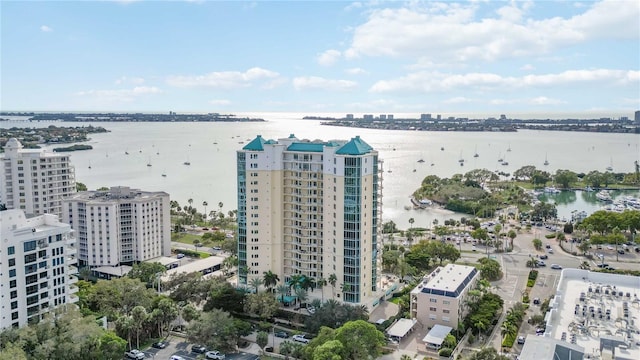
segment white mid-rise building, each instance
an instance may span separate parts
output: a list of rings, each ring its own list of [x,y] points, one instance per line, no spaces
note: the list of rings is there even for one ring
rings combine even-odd
[[[79,289],[74,285],[77,281],[75,237],[69,225],[61,223],[55,215],[49,214],[27,218],[22,210],[0,210],[0,329],[11,327],[20,327],[31,321],[38,321],[51,309],[57,306],[77,302],[78,298],[75,294]]]
[[[334,299],[350,303],[365,304],[371,308],[378,304],[381,294],[380,259],[381,237],[381,193],[382,171],[378,152],[357,136],[351,140],[321,141],[298,140],[294,135],[277,140],[267,140],[259,136],[237,152],[239,284],[247,284],[251,279],[262,277],[264,272],[273,271],[286,284],[296,275],[318,282],[336,279],[333,284],[318,288],[309,295],[313,298]]]
[[[166,192],[148,192],[126,187],[114,187],[105,191],[89,191],[76,193],[63,201],[63,221],[68,222],[76,232],[79,252],[78,257],[80,266],[98,267],[105,266],[118,266],[123,263],[129,264],[163,256],[169,256],[171,252],[170,215],[170,197]]]
[[[431,328],[436,325],[441,325],[456,328],[467,314],[469,309],[465,301],[470,290],[475,288],[480,277],[480,273],[475,267],[455,264],[449,264],[443,267],[438,267],[431,273],[425,276],[421,282],[410,292],[410,309],[411,317],[416,319],[427,328]]]
[[[42,149],[25,149],[17,139],[11,138],[6,143],[0,169],[0,202],[5,204],[8,209],[17,209],[22,210],[28,215],[53,214],[59,217],[62,213],[62,200],[72,194],[76,192],[75,171],[67,154],[50,152]]]

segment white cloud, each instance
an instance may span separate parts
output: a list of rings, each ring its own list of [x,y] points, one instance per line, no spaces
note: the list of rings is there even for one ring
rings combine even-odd
[[[41,31],[44,32],[52,32],[53,30],[52,28],[46,25],[42,25],[40,28]]]
[[[580,83],[605,83],[622,86],[640,82],[640,71],[630,70],[596,69],[588,70],[570,70],[559,73],[536,75],[526,75],[521,77],[507,76],[491,73],[476,73],[456,74],[424,71],[412,73],[397,79],[377,81],[370,89],[371,92],[420,92],[443,91],[461,88],[482,90],[504,88],[516,88],[558,86]]]
[[[313,76],[307,76],[305,77],[297,77],[293,79],[293,85],[296,90],[320,89],[325,90],[332,90],[336,91],[343,90],[349,90],[355,88],[357,85],[357,83],[353,81],[345,80],[325,79],[325,78]]]
[[[344,11],[350,11],[355,9],[359,9],[363,7],[362,3],[360,2],[353,2],[344,8]]]
[[[115,84],[118,85],[122,84],[129,83],[137,85],[143,84],[145,81],[145,79],[140,77],[131,77],[123,76],[115,80]]]
[[[362,75],[367,74],[369,73],[365,70],[361,68],[355,67],[357,68],[353,68],[347,69],[345,71],[346,73],[352,75]]]
[[[102,100],[122,102],[131,102],[136,98],[141,96],[148,95],[158,94],[162,92],[158,87],[138,86],[131,89],[102,90],[90,90],[77,92],[76,95],[81,96],[87,96],[101,99]]]
[[[522,70],[527,71],[531,71],[535,69],[536,68],[532,65],[530,64],[526,64],[524,65],[519,69]]]
[[[218,105],[223,106],[232,104],[231,103],[231,101],[226,99],[215,99],[211,100],[207,103],[214,105]]]
[[[331,49],[330,49],[319,55],[317,60],[320,65],[325,66],[330,66],[334,64],[341,56],[341,52],[337,50]]]
[[[214,72],[202,75],[197,75],[181,76],[183,75],[169,76],[167,79],[167,84],[178,87],[213,87],[227,89],[232,88],[249,87],[260,81],[277,78],[279,74],[275,72],[257,67],[255,67],[243,72],[234,71]]]
[[[475,100],[466,97],[460,96],[456,97],[455,97],[447,99],[443,101],[446,104],[458,104],[474,102]]]
[[[540,96],[532,99],[530,99],[530,104],[537,105],[555,105],[566,104],[566,101],[555,99],[548,98],[544,96]]]
[[[363,56],[389,56],[432,61],[437,63],[451,61],[486,60],[490,61],[503,58],[545,55],[553,50],[595,39],[636,39],[640,37],[637,20],[640,16],[640,1],[602,1],[593,4],[578,15],[569,18],[553,17],[540,19],[527,17],[529,2],[514,2],[498,10],[496,16],[477,19],[478,3],[440,3],[436,2],[416,3],[399,8],[372,9],[366,22],[354,29],[351,45],[343,54],[348,58]]]

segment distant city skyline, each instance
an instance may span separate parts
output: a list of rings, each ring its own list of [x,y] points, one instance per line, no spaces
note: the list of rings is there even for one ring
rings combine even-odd
[[[296,112],[314,115],[327,113],[384,114],[405,113],[462,114],[563,113],[592,113],[598,116],[633,116],[640,107],[640,2],[620,1],[414,2],[234,2],[198,1],[148,2],[139,1],[1,2],[1,54],[0,111],[65,111],[216,112],[225,113]]]

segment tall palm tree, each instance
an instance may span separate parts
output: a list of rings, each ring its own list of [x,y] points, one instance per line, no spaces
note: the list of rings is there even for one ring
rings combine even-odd
[[[203,212],[204,218],[205,223],[207,219],[207,208],[208,204],[207,201],[203,201],[202,206],[203,204],[204,210],[204,214]]]
[[[296,296],[301,305],[305,303],[308,299],[308,293],[305,289],[301,288],[296,288],[295,291]]]
[[[223,202],[219,202],[218,205],[220,213],[221,211],[222,213],[223,203]]]
[[[265,288],[266,286],[270,293],[280,280],[277,274],[274,273],[271,270],[263,272],[263,281]]]
[[[291,276],[288,284],[289,286],[289,288],[294,289],[294,291],[301,286],[304,276],[299,274],[295,274]]]
[[[263,280],[261,278],[257,277],[253,278],[249,281],[249,283],[250,285],[255,288],[255,293],[257,294],[259,290],[259,287],[263,284]]]
[[[324,293],[323,289],[328,283],[327,279],[323,278],[321,278],[316,281],[317,288],[321,290],[321,293],[322,303],[324,303]]]
[[[331,274],[328,279],[328,283],[332,286],[332,298],[335,297],[335,288],[337,281],[337,277],[335,274]]]
[[[300,282],[300,287],[307,291],[311,288],[312,292],[315,287],[315,280],[312,278],[305,276],[303,276]]]
[[[192,207],[193,201],[195,201],[191,198],[190,197],[187,201],[189,204],[189,209],[193,208]]]

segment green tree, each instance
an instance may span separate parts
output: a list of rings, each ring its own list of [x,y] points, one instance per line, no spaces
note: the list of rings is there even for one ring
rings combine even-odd
[[[138,279],[149,287],[154,287],[158,280],[158,276],[164,274],[167,270],[165,266],[160,263],[156,262],[139,262],[141,263],[134,264],[127,276],[133,279]]]
[[[265,347],[268,343],[268,333],[264,331],[259,331],[256,336],[256,342],[261,349],[264,349]]]
[[[346,323],[335,331],[335,339],[342,343],[344,349],[342,354],[344,359],[351,359],[355,360],[366,359],[376,359],[381,353],[382,346],[385,344],[385,337],[383,333],[378,330],[374,325],[362,320],[357,320]]]
[[[556,173],[554,179],[556,183],[560,184],[563,189],[569,189],[572,183],[574,183],[578,181],[578,177],[577,177],[576,173],[569,170],[560,170],[560,169],[556,171]]]
[[[473,355],[468,359],[471,360],[509,360],[509,358],[508,357],[503,355],[499,355],[496,349],[492,347],[487,347],[483,348],[479,351],[473,353]]]
[[[140,336],[145,326],[145,323],[149,320],[149,315],[144,307],[139,305],[133,308],[131,312],[131,318],[132,324],[131,328],[136,338],[136,348],[140,348],[139,339],[140,341]]]
[[[315,348],[313,353],[312,360],[343,360],[343,358],[340,354],[344,353],[345,349],[342,343],[338,340],[330,340],[326,342]]]
[[[211,311],[202,313],[199,319],[192,321],[187,328],[187,334],[189,342],[199,343],[203,344],[209,348],[214,348],[223,351],[230,351],[234,350],[239,336],[237,327],[234,322],[234,320],[227,312],[217,309],[212,309]]]
[[[536,250],[538,250],[538,251],[542,249],[542,245],[543,245],[541,240],[536,238],[532,240],[533,245]]]
[[[337,278],[336,274],[333,273],[332,275],[331,273],[328,279],[329,284],[332,286],[332,297],[335,297],[335,287],[337,282]]]
[[[77,192],[81,192],[86,191],[88,190],[87,186],[83,183],[79,182],[76,182],[76,188]]]
[[[482,258],[477,261],[481,264],[480,269],[482,278],[490,281],[494,281],[500,279],[502,275],[501,267],[499,262],[493,259],[487,258]]]
[[[263,281],[261,278],[257,277],[255,278],[250,279],[249,284],[251,286],[255,289],[255,293],[258,293],[259,291],[260,286],[262,286],[263,282]]]
[[[269,319],[275,314],[279,307],[278,303],[271,293],[264,292],[262,293],[250,294],[246,296],[244,307],[244,312],[255,315],[259,317],[263,320]]]

